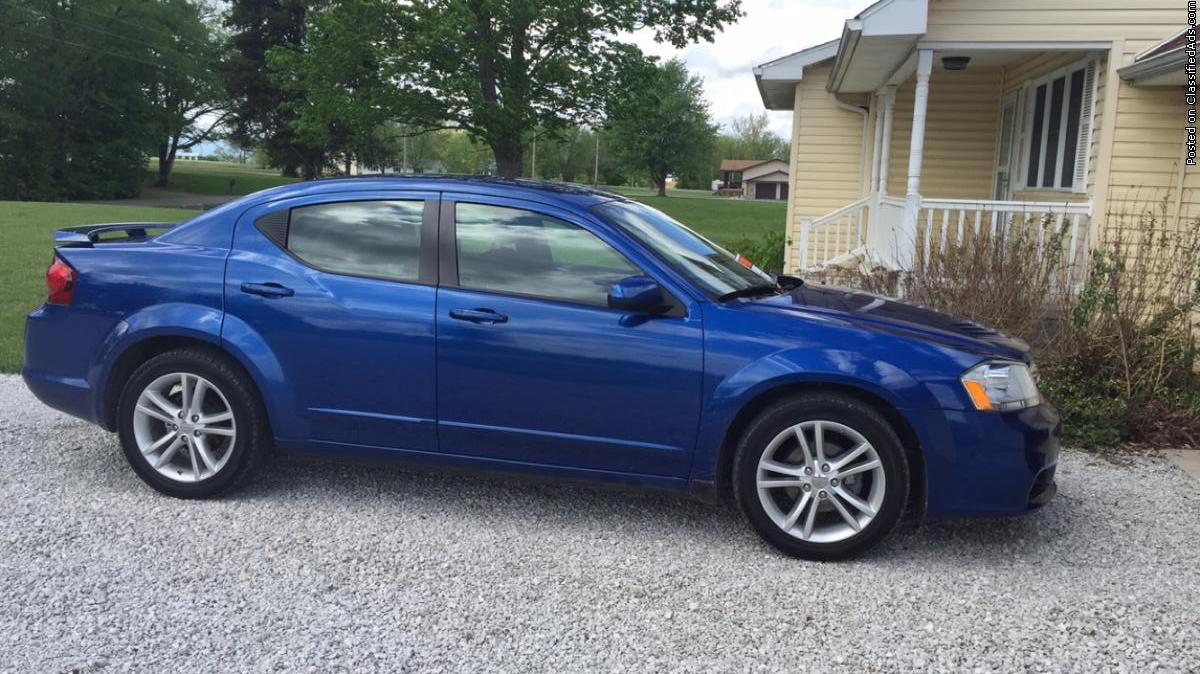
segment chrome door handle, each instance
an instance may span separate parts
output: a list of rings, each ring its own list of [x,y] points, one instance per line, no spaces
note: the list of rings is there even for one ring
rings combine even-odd
[[[508,318],[507,316],[490,309],[480,308],[482,309],[453,309],[449,311],[449,316],[454,319],[468,321],[481,324],[494,324],[507,322]]]
[[[292,289],[275,282],[267,282],[265,283],[242,283],[240,288],[243,293],[251,294],[269,298],[276,298],[289,297],[295,294]]]

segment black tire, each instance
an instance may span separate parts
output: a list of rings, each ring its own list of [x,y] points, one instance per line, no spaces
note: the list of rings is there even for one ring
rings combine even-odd
[[[242,486],[251,480],[271,452],[273,440],[265,410],[254,384],[247,374],[226,356],[214,350],[188,347],[162,353],[148,360],[135,370],[123,387],[117,408],[119,437],[127,460],[134,471],[142,480],[159,492],[176,498],[199,499],[216,497]],[[215,474],[195,482],[180,482],[162,475],[151,466],[139,449],[134,431],[134,409],[143,390],[159,377],[176,372],[199,375],[215,385],[229,403],[237,430],[227,461]]]
[[[747,427],[737,446],[731,479],[735,499],[744,515],[763,540],[786,555],[820,561],[831,561],[852,557],[877,544],[895,528],[907,503],[910,483],[905,449],[891,425],[871,406],[851,397],[834,393],[806,393],[777,402],[760,413]],[[787,532],[770,517],[759,498],[757,480],[760,459],[772,440],[785,430],[799,423],[815,420],[833,421],[853,429],[871,444],[879,458],[885,479],[882,502],[875,515],[861,530],[844,540],[827,542],[806,541]]]

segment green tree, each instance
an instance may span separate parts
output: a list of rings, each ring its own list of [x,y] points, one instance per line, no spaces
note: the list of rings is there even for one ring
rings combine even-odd
[[[708,162],[708,169],[696,186],[707,190],[712,179],[721,179],[723,175],[719,168],[722,161],[726,159],[762,159],[775,158],[787,161],[790,155],[790,141],[771,131],[768,116],[764,113],[737,118],[729,125],[729,129],[717,136],[712,155]]]
[[[494,172],[494,161],[490,148],[464,131],[452,129],[430,134],[439,140],[438,158],[443,162],[444,170],[450,173],[469,174],[486,174]]]
[[[725,158],[758,159],[781,159],[786,161],[789,156],[789,142],[772,131],[768,115],[764,112],[757,115],[749,115],[737,118],[731,123],[732,146],[731,151],[737,155]]]
[[[549,4],[534,0],[428,0],[403,4],[388,0],[333,0],[327,7],[311,12],[305,41],[291,40],[272,52],[274,81],[295,96],[299,133],[314,137],[339,118],[359,135],[389,120],[405,122],[417,130],[457,127],[491,147],[499,174],[514,178],[522,172],[526,142],[534,129],[554,137],[570,125],[596,121],[623,84],[628,65],[642,62],[640,51],[617,37],[643,27],[653,31],[656,39],[681,47],[698,40],[710,40],[718,29],[741,16],[740,0],[560,0]]]
[[[156,7],[164,30],[147,37],[161,43],[156,51],[161,68],[156,69],[157,77],[146,90],[153,108],[157,139],[158,172],[156,186],[168,187],[177,152],[192,148],[215,135],[228,115],[224,89],[218,66],[222,46],[215,22],[206,4],[192,0],[162,0]]]
[[[170,68],[160,61],[163,47],[159,40],[166,32],[159,7],[151,0],[81,0],[65,3],[54,0],[26,0],[20,3],[0,2],[0,194],[7,198],[53,200],[62,199],[93,199],[136,196],[143,178],[146,154],[154,150],[156,132],[146,89]]]
[[[307,180],[319,176],[326,162],[326,144],[305,143],[292,125],[299,114],[297,106],[304,104],[302,95],[279,87],[267,74],[267,52],[275,47],[299,46],[304,40],[306,14],[314,8],[318,0],[232,0],[224,22],[230,33],[228,58],[223,62],[222,72],[231,107],[231,139],[242,147],[262,147],[272,165],[282,167],[284,175],[296,175],[299,168]],[[329,132],[335,137],[339,132],[335,129]],[[368,127],[371,132],[380,125]]]
[[[645,170],[660,196],[666,196],[666,178],[686,167],[702,166],[710,156],[717,128],[712,124],[703,94],[701,78],[691,75],[680,60],[672,60],[653,70],[650,76],[644,77],[642,88],[628,91],[614,107],[609,118],[608,125],[615,143],[614,152],[625,165]]]
[[[583,127],[571,125],[555,135],[548,135],[538,141],[537,166],[537,178],[560,180],[567,182],[586,181],[590,182],[592,178],[595,137],[592,131]]]

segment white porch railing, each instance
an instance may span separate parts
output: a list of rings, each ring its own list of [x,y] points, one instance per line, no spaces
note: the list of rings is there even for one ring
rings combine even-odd
[[[795,264],[803,271],[829,265],[848,257],[863,246],[866,240],[870,209],[873,197],[864,197],[816,219],[802,219],[799,232],[798,256]]]
[[[1070,271],[1086,257],[1091,203],[1058,203],[946,199],[921,199],[915,227],[904,227],[905,199],[873,193],[819,218],[801,220],[796,255],[792,265],[803,272],[860,260],[864,264],[890,266],[888,260],[927,260],[933,251],[945,251],[949,246],[960,245],[975,236],[1005,234],[1016,226],[1035,228],[1039,251],[1051,240],[1064,246],[1065,265]],[[904,231],[916,233],[905,236]]]
[[[1090,220],[1091,203],[1058,203],[937,199],[922,199],[917,228],[918,250],[927,260],[932,250],[945,250],[947,246],[962,243],[972,236],[1006,234],[1016,227],[1036,228],[1038,251],[1042,251],[1048,242],[1061,234],[1066,266],[1073,267],[1079,256],[1086,253],[1086,241]]]

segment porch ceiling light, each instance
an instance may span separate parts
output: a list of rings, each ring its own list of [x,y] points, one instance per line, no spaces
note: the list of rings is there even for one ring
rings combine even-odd
[[[967,56],[946,56],[942,58],[943,67],[949,71],[961,71],[966,69],[971,57]]]

